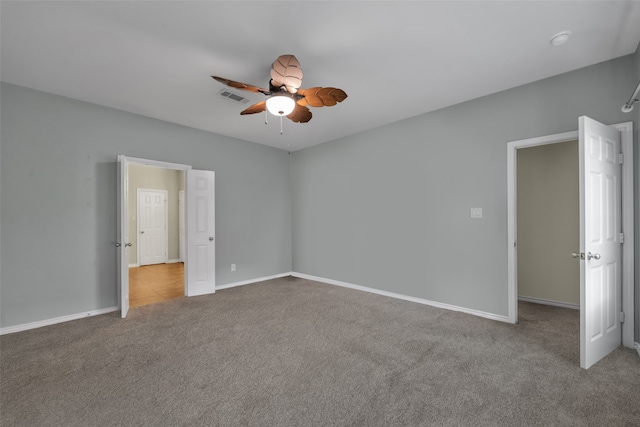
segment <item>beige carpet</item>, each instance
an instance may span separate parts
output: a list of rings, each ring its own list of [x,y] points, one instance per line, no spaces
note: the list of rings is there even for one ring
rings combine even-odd
[[[0,337],[0,425],[5,426],[78,426],[129,425],[170,426],[183,425],[224,426],[640,426],[640,358],[633,350],[620,348],[587,371],[579,368],[579,311],[521,303],[519,325],[511,325],[446,310],[290,277],[220,291],[210,296],[184,298],[132,309],[126,321],[114,313]]]

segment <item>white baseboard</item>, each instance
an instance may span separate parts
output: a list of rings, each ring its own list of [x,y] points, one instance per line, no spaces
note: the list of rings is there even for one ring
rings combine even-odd
[[[376,289],[325,278],[295,272],[291,272],[292,276],[315,281],[348,288],[367,292],[385,296],[404,300],[445,309],[464,313],[493,320],[510,323],[508,316],[504,316],[476,310],[428,300],[396,293]]]
[[[99,315],[119,311],[120,307],[112,307],[80,313],[34,322],[18,325],[2,328],[0,328],[0,335],[8,334],[38,328],[55,324],[79,319],[91,316]]]
[[[287,273],[282,273],[270,276],[267,276],[248,280],[230,283],[224,285],[216,286],[216,291],[230,288],[254,283],[274,279],[293,275],[293,272],[285,272]]]
[[[539,304],[547,305],[571,309],[580,310],[580,304],[575,304],[556,301],[538,298],[532,297],[522,296],[518,296],[518,300],[528,302]]]
[[[170,259],[165,262],[166,264],[175,263],[179,263],[184,262],[180,259]],[[140,267],[141,265],[137,263],[132,263],[134,264],[129,264],[128,267],[131,268]]]
[[[80,313],[34,322],[18,325],[2,328],[0,328],[0,335],[8,334],[42,327],[74,320],[81,319],[86,317],[110,313],[121,310],[119,307],[111,307],[109,308]],[[252,279],[244,281],[236,282],[223,285],[216,287],[216,291],[229,288],[282,277],[291,276],[292,272],[287,272],[279,274]]]
[[[634,342],[634,346],[636,350],[637,351],[639,356],[640,356],[640,343],[636,342],[635,344]]]

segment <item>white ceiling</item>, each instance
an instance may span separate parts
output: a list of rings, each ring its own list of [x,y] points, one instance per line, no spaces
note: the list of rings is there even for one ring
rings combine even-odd
[[[636,1],[492,1],[376,1],[281,1],[202,1],[14,2],[1,2],[1,80],[208,131],[293,151],[362,131],[634,52],[640,40],[640,2]],[[313,120],[303,125],[285,120],[283,136],[276,116],[265,127],[263,114],[239,116],[246,106],[223,98],[217,94],[226,87],[210,78],[211,74],[267,88],[271,63],[281,54],[295,54],[304,72],[302,87],[331,86],[342,88],[350,97],[335,107],[312,108]],[[564,29],[574,33],[565,46],[551,47],[549,38]],[[236,90],[255,103],[265,96]]]

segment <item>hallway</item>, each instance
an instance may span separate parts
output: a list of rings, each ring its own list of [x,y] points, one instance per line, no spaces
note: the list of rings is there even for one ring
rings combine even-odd
[[[184,296],[184,264],[180,262],[178,263],[162,264],[149,265],[129,268],[129,301],[130,307],[136,307],[168,300]]]

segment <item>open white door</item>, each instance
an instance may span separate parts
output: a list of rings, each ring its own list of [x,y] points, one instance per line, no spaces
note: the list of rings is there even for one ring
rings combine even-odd
[[[118,266],[119,298],[122,318],[126,317],[129,307],[128,249],[132,245],[128,241],[128,223],[127,218],[128,206],[128,163],[125,156],[119,154],[118,159],[117,202],[117,207],[118,211],[117,218],[117,230],[118,234],[116,246],[118,246],[119,251],[118,258]]]
[[[193,296],[214,293],[215,287],[215,173],[211,171],[187,170],[186,191],[187,201],[186,205],[187,229],[187,267],[185,272],[187,285],[186,296]]]
[[[580,292],[581,304],[580,319],[581,367],[587,369],[622,344],[621,319],[622,250],[621,239],[622,225],[620,131],[583,116],[579,118],[580,222]]]

